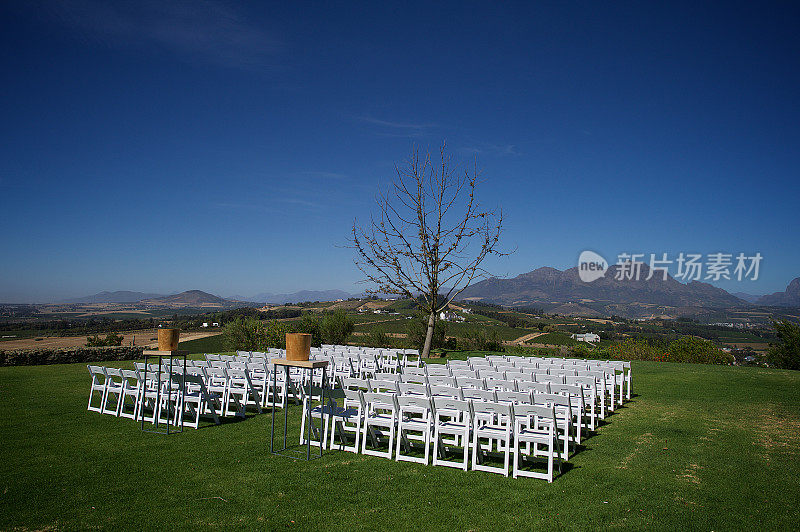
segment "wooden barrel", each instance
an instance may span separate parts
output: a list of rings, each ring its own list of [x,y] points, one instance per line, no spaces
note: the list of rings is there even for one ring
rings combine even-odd
[[[158,329],[158,350],[163,351],[173,351],[178,349],[180,330],[178,329]]]
[[[305,361],[309,360],[311,344],[311,335],[306,333],[286,333],[286,356],[287,360],[300,361]]]

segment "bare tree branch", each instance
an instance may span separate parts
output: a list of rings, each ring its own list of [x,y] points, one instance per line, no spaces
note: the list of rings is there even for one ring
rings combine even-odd
[[[401,295],[407,297],[423,296],[425,312],[430,316],[423,356],[428,356],[436,315],[443,310],[476,279],[489,275],[480,265],[490,255],[508,255],[497,248],[504,220],[502,211],[482,210],[474,197],[480,173],[475,160],[471,171],[454,165],[444,143],[439,150],[440,159],[434,166],[429,151],[422,158],[415,147],[404,166],[395,167],[396,178],[389,188],[376,196],[378,218],[371,216],[368,224],[360,227],[355,219],[352,230],[352,246],[356,251],[355,264],[375,288],[370,292]]]

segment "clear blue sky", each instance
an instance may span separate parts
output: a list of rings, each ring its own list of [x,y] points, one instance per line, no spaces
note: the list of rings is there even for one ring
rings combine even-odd
[[[797,236],[800,189],[800,9],[796,3],[530,3],[498,6],[493,3],[344,3],[98,2],[4,2],[0,7],[0,224],[0,301],[45,301],[121,289],[167,293],[197,288],[224,296],[315,289],[363,290],[346,238],[354,217],[365,218],[374,203],[374,195],[415,143],[435,149],[444,140],[459,158],[477,157],[486,179],[480,196],[487,206],[502,206],[508,224],[502,240],[517,253],[488,266],[497,275],[515,275],[542,266],[573,267],[581,250],[593,249],[614,263],[618,253],[761,253],[764,257],[759,281],[715,283],[728,290],[763,293],[781,290],[800,273],[800,249]]]

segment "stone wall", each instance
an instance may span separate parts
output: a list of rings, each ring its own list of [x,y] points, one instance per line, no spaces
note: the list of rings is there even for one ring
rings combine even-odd
[[[7,351],[0,350],[0,366],[35,365],[76,363],[85,363],[105,361],[117,361],[143,358],[143,347],[119,346],[121,347],[88,347],[66,348],[34,349]]]

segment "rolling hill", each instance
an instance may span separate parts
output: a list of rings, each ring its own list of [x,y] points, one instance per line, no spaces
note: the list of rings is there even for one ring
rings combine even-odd
[[[581,281],[576,267],[562,271],[548,266],[508,279],[491,278],[471,285],[459,297],[464,300],[481,301],[509,306],[531,306],[566,314],[591,315],[596,312],[634,317],[653,315],[684,315],[702,309],[727,308],[748,306],[747,302],[707,283],[693,281],[687,284],[681,283],[669,276],[664,281],[660,273],[647,280],[649,268],[643,263],[639,280],[616,280],[618,265],[611,266],[604,277],[590,283]]]
[[[89,304],[112,303],[135,303],[145,300],[163,297],[162,294],[157,294],[127,291],[116,291],[112,292],[104,291],[97,294],[83,297],[64,300],[63,303],[72,304]]]
[[[190,290],[177,294],[149,299],[143,303],[168,305],[175,306],[193,306],[216,305],[229,305],[231,302],[221,297],[198,290]]]

